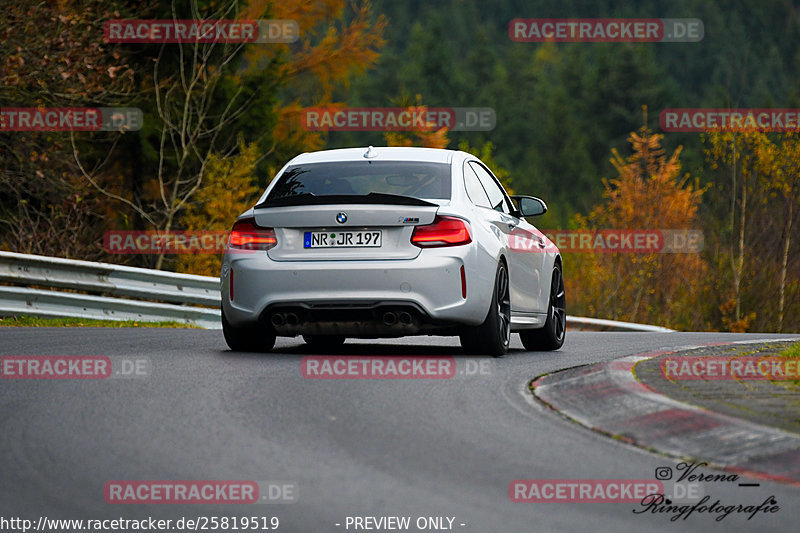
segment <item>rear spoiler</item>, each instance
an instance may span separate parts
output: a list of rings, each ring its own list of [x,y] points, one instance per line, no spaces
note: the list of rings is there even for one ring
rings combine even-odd
[[[264,202],[256,205],[255,209],[276,207],[314,205],[357,204],[374,204],[440,207],[436,204],[416,198],[407,196],[373,192],[366,195],[315,195],[311,193],[306,193],[271,199],[267,198]]]

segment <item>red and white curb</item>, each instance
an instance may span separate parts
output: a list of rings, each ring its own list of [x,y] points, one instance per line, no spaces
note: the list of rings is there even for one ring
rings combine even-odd
[[[568,418],[590,429],[613,436],[628,443],[681,459],[691,458],[728,471],[800,486],[800,436],[792,433],[693,406],[667,397],[639,382],[633,372],[636,363],[663,355],[710,346],[706,344],[638,354],[610,361],[560,371],[537,378],[532,383],[533,394],[542,402]],[[724,345],[746,344],[766,342],[761,340],[724,343]],[[772,342],[797,339],[767,339]]]

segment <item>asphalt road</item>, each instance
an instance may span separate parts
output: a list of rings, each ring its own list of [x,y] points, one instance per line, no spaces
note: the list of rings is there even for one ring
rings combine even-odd
[[[757,505],[773,494],[781,510],[752,517],[734,512],[719,522],[708,512],[671,523],[669,514],[637,514],[639,503],[511,503],[507,487],[515,479],[653,479],[657,466],[675,466],[676,461],[639,450],[581,428],[536,403],[525,389],[532,378],[555,370],[661,348],[775,336],[707,333],[612,333],[570,332],[563,350],[551,353],[524,353],[515,335],[512,353],[500,359],[461,356],[456,339],[416,337],[392,341],[349,342],[344,353],[366,355],[454,355],[460,372],[450,379],[365,380],[310,380],[300,375],[301,358],[309,353],[299,340],[279,340],[276,354],[229,353],[219,331],[151,329],[62,328],[0,328],[0,355],[100,355],[149,359],[149,375],[133,379],[75,380],[0,380],[0,517],[40,518],[160,518],[242,516],[279,517],[279,532],[355,531],[352,525],[346,530],[347,516],[411,516],[411,532],[418,517],[454,517],[452,530],[465,532],[626,531],[796,531],[800,488],[762,481],[760,486],[744,488],[729,482],[704,483],[704,492],[725,504]],[[296,503],[271,505],[123,505],[106,503],[103,485],[112,480],[279,480],[297,485]],[[482,371],[468,376],[463,369],[475,370],[483,360]]]

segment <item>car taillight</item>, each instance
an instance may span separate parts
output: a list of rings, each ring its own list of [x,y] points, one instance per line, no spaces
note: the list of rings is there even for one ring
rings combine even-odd
[[[440,247],[462,245],[470,243],[471,239],[469,224],[460,218],[443,216],[437,216],[431,224],[418,226],[415,227],[411,238],[411,243],[419,247]]]
[[[228,243],[229,248],[241,250],[267,250],[277,245],[277,239],[273,228],[265,228],[256,225],[253,218],[248,218],[237,221],[232,228]]]

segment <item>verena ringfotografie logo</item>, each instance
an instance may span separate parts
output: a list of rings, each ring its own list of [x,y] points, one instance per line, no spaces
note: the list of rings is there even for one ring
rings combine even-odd
[[[297,483],[281,481],[203,480],[158,481],[150,480],[108,481],[104,487],[104,500],[110,504],[279,504],[296,503],[298,496]]]
[[[537,233],[516,228],[509,237],[509,246],[513,252],[536,253],[555,251],[554,246],[562,253],[699,253],[704,247],[703,232],[696,230],[641,229],[573,230],[542,230]]]
[[[667,379],[676,380],[800,380],[800,360],[774,357],[743,356],[735,357],[713,356],[706,357],[687,356],[665,356],[660,363],[661,375]]]
[[[563,503],[572,502],[585,503],[640,502],[647,497],[664,493],[664,487],[660,481],[647,479],[637,480],[592,480],[588,479],[556,480],[521,480],[513,480],[508,486],[508,494],[511,501],[521,503]]]
[[[704,37],[704,23],[698,19],[669,19],[647,18],[643,19],[623,18],[599,18],[529,19],[517,18],[510,21],[508,30],[510,39],[517,42],[698,42]]]
[[[299,24],[293,20],[135,20],[120,19],[104,21],[104,40],[108,43],[220,43],[292,43],[299,39]]]
[[[734,108],[730,109],[720,108],[676,108],[662,110],[659,116],[660,129],[665,132],[696,132],[719,131],[746,132],[784,132],[800,130],[800,108]]]
[[[713,516],[715,521],[720,522],[732,514],[745,515],[748,521],[761,514],[776,513],[781,509],[774,495],[767,497],[758,504],[725,504],[720,499],[712,500],[711,494],[703,494],[707,491],[706,487],[712,487],[719,484],[737,484],[741,487],[758,486],[758,484],[739,483],[739,475],[732,473],[705,473],[699,468],[709,465],[705,462],[680,462],[674,469],[679,475],[672,485],[672,493],[651,494],[642,499],[638,508],[633,509],[634,514],[656,514],[668,517],[670,521],[686,520],[695,513]],[[673,468],[668,466],[656,467],[655,473],[656,479],[666,481],[673,479]]]
[[[301,359],[301,372],[304,377],[310,379],[447,379],[456,376],[456,364],[453,356],[306,356]]]
[[[5,379],[97,379],[120,378],[134,378],[148,376],[151,371],[151,364],[149,359],[145,357],[73,356],[1,356],[0,361],[0,378]]]
[[[303,129],[314,131],[435,131],[445,127],[451,131],[492,131],[497,123],[494,108],[406,107],[370,107],[352,108],[330,107],[310,107],[302,110],[301,121]]]
[[[123,231],[113,230],[104,233],[103,246],[105,251],[114,254],[220,254],[224,253],[229,237],[230,232],[226,230],[182,231]]]
[[[0,108],[0,131],[135,131],[140,130],[143,124],[143,114],[140,109],[124,107],[48,108],[41,107],[15,108]]]

